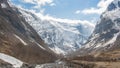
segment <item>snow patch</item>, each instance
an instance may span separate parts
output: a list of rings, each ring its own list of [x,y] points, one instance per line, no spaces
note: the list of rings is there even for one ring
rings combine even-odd
[[[65,52],[56,46],[53,48],[49,48],[54,51],[56,52],[54,53],[61,54],[65,54]]]
[[[18,68],[20,68],[22,66],[23,62],[11,56],[1,53],[0,54],[0,59],[13,65],[13,67]]]
[[[38,65],[34,68],[44,68],[45,65],[44,64],[42,65]]]
[[[119,31],[116,35],[115,33],[114,36],[111,40],[104,44],[104,46],[111,44],[115,44],[113,43],[115,42],[117,38],[120,33]]]
[[[25,45],[27,45],[27,43],[18,36],[14,34],[14,36],[18,39]]]
[[[45,50],[47,50],[43,47],[32,38],[30,40],[31,42],[35,42],[39,47]]]
[[[5,3],[1,3],[1,7],[3,8],[7,8],[7,5]]]
[[[40,44],[36,42],[37,45],[41,48],[45,50],[47,50],[45,48],[40,45]]]

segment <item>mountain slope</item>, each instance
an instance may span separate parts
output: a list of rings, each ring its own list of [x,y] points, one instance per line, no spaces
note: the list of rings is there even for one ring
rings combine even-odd
[[[29,23],[37,32],[40,36],[45,42],[45,43],[49,45],[50,48],[54,51],[59,54],[61,53],[63,54],[67,54],[69,52],[74,51],[80,48],[82,44],[84,44],[94,28],[94,25],[87,22],[84,23],[80,21],[75,21],[73,22],[72,20],[68,22],[64,18],[62,22],[57,20],[56,18],[56,20],[50,19],[42,19],[42,17],[38,17],[34,14],[21,9],[22,10],[18,10],[18,13],[19,11],[28,23],[29,21]]]
[[[56,58],[55,54],[51,51],[39,36],[35,30],[27,23],[27,21],[23,20],[25,19],[21,17],[19,13],[17,13],[15,6],[14,8],[9,5],[7,0],[0,0],[0,53],[3,53],[14,57],[26,63],[33,63],[33,64],[50,62],[55,60]]]
[[[120,39],[120,15],[119,17],[120,13],[120,5],[119,7],[120,3],[120,0],[114,0],[108,7],[104,13],[100,16],[100,20],[98,21],[94,30],[92,34],[89,38],[87,42],[80,48],[81,49],[77,51],[73,54],[76,55],[80,55],[78,56],[87,55],[89,56],[90,54],[94,55],[98,54],[96,55],[99,56],[103,54],[101,53],[106,53],[107,55],[107,51],[109,55],[111,54],[112,55],[111,53],[116,52],[116,50],[118,50],[116,54],[116,55],[120,52],[118,52],[120,48],[119,49],[120,45],[119,47],[120,41],[119,43]],[[109,57],[111,57],[109,56],[107,56]]]

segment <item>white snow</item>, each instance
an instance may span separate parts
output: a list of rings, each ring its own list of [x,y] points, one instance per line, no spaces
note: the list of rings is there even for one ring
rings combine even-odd
[[[105,43],[103,47],[110,44],[114,44],[114,42],[115,42],[117,38],[120,33],[119,31],[117,34],[114,34],[114,37],[106,43]]]
[[[27,43],[18,36],[14,34],[14,36],[18,39],[25,45],[27,45]]]
[[[120,9],[120,8],[115,9],[117,10],[107,11],[103,14],[103,17],[109,18],[113,21],[118,18],[120,18],[120,11],[119,13]]]
[[[1,3],[2,8],[7,8],[7,5],[5,3]]]
[[[92,41],[90,42],[84,46],[81,47],[83,48],[91,48],[89,47],[94,46],[95,42],[96,41]]]
[[[108,31],[104,31],[103,34],[106,34],[107,32]]]
[[[45,68],[46,64],[41,64],[43,65],[38,65],[34,68]]]
[[[102,45],[103,44],[99,43],[93,48],[98,48],[102,46]]]
[[[45,48],[40,45],[40,44],[36,42],[37,45],[41,48],[45,50],[47,50]]]
[[[65,53],[65,52],[59,48],[57,47],[55,47],[55,52],[59,54],[63,53],[64,55]]]
[[[65,52],[56,46],[53,48],[49,48],[52,50],[56,53],[59,54],[66,54],[66,52]]]
[[[7,55],[3,53],[0,53],[0,59],[13,65],[13,67],[18,68],[20,68],[22,66],[23,62],[11,56]]]

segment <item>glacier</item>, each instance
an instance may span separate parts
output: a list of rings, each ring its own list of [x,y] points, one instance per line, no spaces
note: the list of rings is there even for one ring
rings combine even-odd
[[[23,16],[27,22],[36,30],[40,37],[44,40],[47,45],[49,45],[49,48],[55,52],[59,54],[66,54],[72,51],[75,51],[81,47],[81,45],[85,43],[88,38],[91,34],[95,26],[93,26],[95,25],[86,21],[83,23],[82,21],[76,20],[59,19],[55,19],[49,18],[51,19],[45,18],[44,19],[41,17],[36,15],[35,13],[29,12],[23,9],[19,8],[18,8],[17,12],[21,14],[22,18]]]

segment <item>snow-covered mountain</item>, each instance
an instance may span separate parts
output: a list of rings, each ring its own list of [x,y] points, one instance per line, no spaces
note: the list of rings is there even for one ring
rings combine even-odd
[[[85,45],[85,46],[82,47],[83,51],[85,48],[86,52],[89,52],[90,54],[90,50],[92,52],[103,51],[107,51],[112,49],[116,49],[120,47],[119,45],[120,43],[119,44],[120,37],[119,39],[120,35],[120,0],[114,0],[108,7],[106,11],[101,15],[100,19],[97,24],[94,31],[88,41]]]
[[[84,44],[88,38],[91,34],[94,28],[94,25],[90,23],[87,22],[75,21],[70,20],[69,22],[67,21],[65,20],[67,19],[62,19],[62,21],[50,19],[43,19],[30,12],[28,12],[19,8],[18,9],[18,10],[29,24],[37,31],[40,36],[49,46],[53,51],[59,54],[61,54],[59,53],[65,54],[71,51],[75,51],[75,50],[80,48],[82,44]]]

